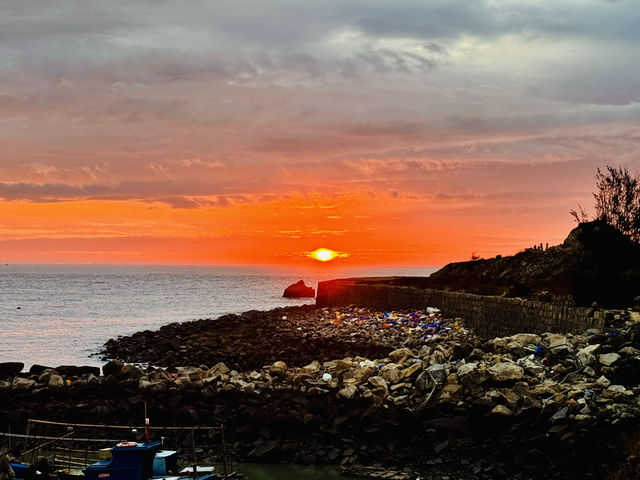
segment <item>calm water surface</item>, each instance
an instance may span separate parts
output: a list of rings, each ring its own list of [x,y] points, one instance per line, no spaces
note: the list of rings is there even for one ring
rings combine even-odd
[[[281,306],[313,303],[314,299],[286,299],[281,296],[285,287],[301,278],[316,289],[318,281],[349,276],[384,275],[427,275],[435,270],[427,268],[409,269],[396,268],[345,270],[333,268],[305,271],[247,267],[182,266],[3,265],[0,269],[0,361],[22,361],[28,369],[33,363],[51,366],[67,364],[101,366],[104,362],[94,355],[108,339],[121,335],[129,335],[141,330],[156,329],[165,324],[204,318],[216,318],[227,313],[238,313],[252,309],[265,310]]]

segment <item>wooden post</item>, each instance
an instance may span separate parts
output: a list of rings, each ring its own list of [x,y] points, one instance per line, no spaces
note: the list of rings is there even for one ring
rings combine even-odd
[[[197,479],[197,465],[195,453],[195,439],[194,428],[191,428],[191,448],[192,452],[193,472],[193,479]]]
[[[222,425],[221,428],[221,437],[223,453],[223,473],[226,478],[228,474],[227,467],[227,455],[225,439],[224,430],[224,425]]]

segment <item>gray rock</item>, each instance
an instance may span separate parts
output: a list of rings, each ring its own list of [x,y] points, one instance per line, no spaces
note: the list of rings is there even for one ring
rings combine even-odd
[[[503,405],[497,405],[491,410],[490,415],[507,416],[512,416],[513,412],[507,407]]]
[[[339,396],[346,399],[352,399],[355,395],[357,391],[357,387],[353,385],[350,385],[345,387],[338,391],[338,396]]]
[[[551,423],[556,423],[563,420],[567,418],[568,412],[568,407],[562,407],[553,414],[550,418]]]
[[[601,364],[606,366],[610,366],[616,362],[620,357],[621,356],[617,353],[613,352],[611,353],[603,354],[599,355],[598,359]]]
[[[4,362],[0,364],[0,379],[13,377],[22,371],[24,367],[24,363],[18,362]]]
[[[397,349],[389,353],[389,359],[394,363],[402,364],[407,359],[414,356],[414,354],[412,350],[408,348],[404,347],[404,348]]]
[[[595,354],[600,347],[599,343],[598,344],[590,345],[581,349],[577,352],[576,356],[581,366],[585,367],[593,364],[596,360]]]
[[[36,384],[35,380],[18,377],[15,377],[11,385],[12,389],[16,390],[25,391],[30,389]]]
[[[54,388],[61,388],[65,386],[65,382],[62,376],[55,374],[51,374],[48,380],[48,386]]]
[[[208,376],[214,379],[220,378],[222,375],[226,375],[230,370],[223,362],[220,362],[210,369],[207,371]]]
[[[536,345],[540,342],[541,338],[539,335],[528,333],[520,333],[518,334],[512,335],[509,339],[514,342],[516,342],[523,346]]]
[[[522,379],[524,376],[524,371],[519,365],[503,362],[491,366],[488,370],[489,372],[490,379],[495,382],[502,382],[518,380]]]
[[[465,364],[459,367],[457,372],[459,380],[464,386],[468,388],[472,388],[486,381],[488,376],[485,368],[478,365],[479,364],[474,362]]]
[[[388,385],[386,381],[383,377],[379,376],[373,376],[368,379],[368,383],[374,388],[383,388],[386,392],[388,389]]]

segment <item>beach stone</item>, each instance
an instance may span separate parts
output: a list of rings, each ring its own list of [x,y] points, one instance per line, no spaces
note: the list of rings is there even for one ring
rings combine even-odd
[[[509,337],[509,341],[515,342],[523,346],[536,345],[540,343],[541,339],[539,335],[528,333],[519,333]]]
[[[548,343],[548,347],[554,355],[559,356],[563,356],[573,352],[573,350],[568,341],[566,336],[562,334],[550,334],[545,339]]]
[[[301,373],[295,374],[293,377],[291,381],[293,385],[300,385],[313,379],[313,376],[309,374],[302,372]]]
[[[491,366],[488,370],[490,379],[495,382],[502,382],[518,380],[522,379],[524,377],[524,373],[522,367],[511,363],[502,362]]]
[[[391,363],[384,366],[380,371],[383,377],[387,382],[392,383],[396,383],[400,378],[400,370],[397,364]]]
[[[338,396],[339,396],[346,399],[352,399],[355,395],[357,391],[357,387],[354,385],[350,385],[345,387],[338,391]]]
[[[29,372],[30,374],[34,374],[39,375],[44,371],[48,369],[54,369],[51,367],[49,367],[37,364],[35,364],[30,367]]]
[[[404,347],[404,348],[397,349],[389,353],[389,358],[393,363],[402,364],[407,359],[414,356],[414,354],[412,350],[408,348]]]
[[[491,410],[489,414],[492,415],[502,416],[505,417],[512,416],[513,414],[512,410],[511,410],[507,407],[501,404],[497,405]]]
[[[385,379],[381,376],[373,376],[368,379],[368,383],[374,388],[383,388],[386,392],[388,389],[388,385]]]
[[[149,393],[154,394],[165,392],[168,388],[167,381],[165,380],[159,380],[149,381],[142,378],[139,383],[139,388],[144,391]]]
[[[617,353],[613,352],[611,353],[603,354],[599,355],[598,359],[600,364],[607,366],[609,366],[613,365],[616,361],[620,359],[620,355]]]
[[[19,377],[15,377],[11,385],[12,389],[15,390],[23,391],[31,389],[36,384],[35,380]]]
[[[488,377],[486,369],[484,367],[480,367],[478,363],[472,362],[459,366],[457,373],[459,380],[464,386],[468,388],[472,388],[484,382]]]
[[[348,370],[352,368],[353,366],[353,362],[349,360],[343,359],[335,361],[335,365],[334,368],[336,372],[340,373]]]
[[[421,363],[416,363],[400,371],[399,379],[405,379],[410,378],[415,375],[420,371],[422,370],[422,366]]]
[[[367,366],[365,367],[360,367],[354,370],[352,374],[352,378],[354,378],[359,385],[365,382],[375,373],[375,368]]]
[[[190,377],[185,375],[180,375],[182,376],[177,377],[174,382],[176,386],[180,389],[183,389],[188,387],[192,384]]]
[[[627,346],[619,350],[619,354],[627,356],[636,356],[640,355],[640,350],[637,349],[631,346]]]
[[[269,370],[273,373],[281,373],[287,370],[287,364],[283,361],[276,361],[270,366]]]
[[[124,365],[122,368],[122,376],[129,379],[138,380],[145,374],[141,369],[134,365]]]
[[[191,381],[199,380],[204,378],[208,375],[206,371],[198,367],[190,366],[186,366],[184,367],[177,367],[176,370],[179,376],[188,376]]]
[[[319,372],[320,370],[320,363],[316,360],[315,360],[309,364],[304,366],[301,370],[305,373],[310,374],[315,374]]]
[[[217,379],[224,375],[228,374],[230,370],[223,362],[220,362],[210,369],[207,371],[208,376],[214,379]]]
[[[462,386],[457,384],[448,384],[443,387],[439,394],[438,399],[440,403],[456,403],[463,400],[462,391]]]
[[[48,386],[54,388],[60,388],[65,386],[65,383],[63,377],[57,374],[51,374],[49,377],[48,382]]]
[[[123,362],[116,360],[111,360],[102,366],[102,372],[104,376],[113,375],[119,377],[121,373],[124,366]]]
[[[579,350],[576,354],[578,360],[582,366],[588,366],[592,364],[596,361],[595,353],[600,349],[600,344],[593,344],[595,345],[590,345]]]
[[[557,410],[550,418],[551,423],[556,423],[566,419],[568,412],[569,408],[565,406]]]
[[[0,364],[0,378],[8,378],[13,377],[22,371],[24,367],[24,363],[18,362],[4,362]]]
[[[598,378],[595,383],[600,386],[606,388],[610,386],[611,385],[611,381],[604,376],[602,376]]]

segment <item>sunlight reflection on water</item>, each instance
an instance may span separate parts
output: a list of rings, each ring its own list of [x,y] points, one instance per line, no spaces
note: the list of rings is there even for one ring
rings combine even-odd
[[[227,313],[238,313],[252,309],[265,310],[281,306],[313,303],[314,299],[286,299],[281,296],[285,287],[301,278],[316,289],[318,281],[349,276],[386,275],[427,275],[436,269],[377,269],[307,271],[246,267],[182,266],[9,265],[0,267],[0,298],[1,338],[0,361],[23,361],[27,369],[33,364],[52,366],[68,364],[101,366],[104,362],[90,354],[98,352],[107,339],[149,329],[154,330],[165,324],[204,318],[216,318]]]

